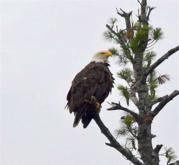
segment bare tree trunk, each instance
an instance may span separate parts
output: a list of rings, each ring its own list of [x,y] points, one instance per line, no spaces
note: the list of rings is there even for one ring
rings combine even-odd
[[[152,120],[153,118],[151,114],[151,110],[150,101],[148,95],[148,87],[144,78],[143,80],[144,73],[142,64],[143,58],[142,60],[143,54],[143,52],[140,53],[135,55],[134,63],[133,66],[135,77],[135,79],[136,83],[135,83],[133,88],[137,94],[138,96],[139,121],[138,122],[138,150],[145,165],[159,165],[159,158],[157,153],[155,153],[155,152],[152,145],[152,137],[151,128]]]

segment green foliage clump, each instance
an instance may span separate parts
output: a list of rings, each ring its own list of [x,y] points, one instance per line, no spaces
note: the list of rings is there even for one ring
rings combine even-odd
[[[124,115],[126,116],[121,117],[121,124],[120,128],[116,129],[115,132],[117,138],[120,137],[126,137],[126,141],[125,148],[126,148],[132,151],[132,150],[136,150],[137,146],[136,148],[136,141],[138,130],[137,125],[136,127],[136,122],[134,118],[134,117],[129,114]]]
[[[135,121],[133,117],[134,116],[128,115],[127,115],[123,118],[123,122],[129,129]]]
[[[167,160],[167,165],[169,165],[170,162],[171,164],[171,162],[176,160],[177,156],[176,156],[174,151],[173,148],[169,147],[170,148],[166,147],[164,149],[164,153],[162,154],[161,155],[165,157]]]
[[[158,40],[162,39],[163,33],[161,29],[162,28],[154,28],[156,29],[152,29],[152,36],[153,40],[159,41]]]
[[[129,102],[130,96],[128,87],[121,85],[120,86],[119,84],[118,89],[121,93],[123,97],[124,95],[124,97],[126,101],[127,105],[129,105]]]
[[[147,43],[148,39],[149,30],[152,28],[148,25],[142,25],[144,26],[138,25],[140,26],[136,26],[136,34],[135,34],[133,39],[132,39],[130,43],[130,47],[134,53],[135,53],[139,52],[142,46],[144,45],[141,45]]]
[[[149,89],[150,93],[149,96],[151,100],[154,100],[156,97],[156,88],[158,87],[158,83],[156,74],[157,73],[153,72],[149,75],[148,81],[149,85]]]
[[[105,31],[104,34],[105,39],[109,41],[112,41],[115,37],[115,35],[114,35],[109,31]]]
[[[156,53],[154,51],[150,51],[145,53],[144,54],[144,60],[143,58],[144,62],[144,66],[146,63],[146,68],[144,69],[149,69],[149,68],[151,65],[156,56]]]
[[[124,80],[129,84],[133,82],[134,81],[133,78],[133,73],[131,69],[129,68],[125,68],[123,69],[119,72],[117,73],[118,77]]]

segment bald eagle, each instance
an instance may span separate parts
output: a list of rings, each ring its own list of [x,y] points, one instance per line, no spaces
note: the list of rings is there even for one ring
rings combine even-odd
[[[114,80],[112,74],[109,69],[108,59],[112,54],[111,52],[107,51],[96,53],[89,64],[76,75],[72,82],[71,88],[70,89],[67,95],[67,106],[69,110],[70,113],[74,113],[75,117],[73,125],[73,128],[77,126],[80,120],[81,120],[83,124],[83,128],[86,128],[96,113],[99,113],[101,107],[101,103],[103,102],[110,92],[113,86],[113,82]]]

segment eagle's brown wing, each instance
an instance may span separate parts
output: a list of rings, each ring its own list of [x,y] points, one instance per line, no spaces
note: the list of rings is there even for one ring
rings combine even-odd
[[[91,96],[94,96],[100,104],[103,102],[108,95],[111,90],[113,86],[113,80],[112,75],[109,70],[107,64],[101,63],[92,62],[86,66],[82,71],[77,74],[72,82],[72,85],[69,92],[68,93],[67,98],[68,102],[67,105],[71,114],[73,111],[75,115],[74,126],[75,126],[79,123],[80,119],[82,119],[83,125],[83,127],[87,127],[87,126],[91,120],[94,114],[91,112],[94,112],[94,106],[86,102],[91,99]]]

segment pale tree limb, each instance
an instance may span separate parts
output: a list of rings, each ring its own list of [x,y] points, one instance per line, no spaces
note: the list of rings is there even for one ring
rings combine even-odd
[[[155,62],[152,64],[148,70],[145,75],[147,76],[155,70],[158,66],[172,55],[179,50],[179,45],[171,49],[161,57]]]
[[[143,163],[134,156],[130,150],[127,150],[120,145],[110,132],[108,128],[105,126],[100,117],[99,114],[96,114],[94,118],[93,118],[103,134],[105,135],[110,142],[111,143],[106,143],[106,145],[107,145],[114,148],[118,151],[129,160],[135,165],[143,165]]]
[[[174,98],[178,95],[179,95],[179,91],[178,90],[174,90],[176,91],[173,91],[170,95],[166,96],[165,97],[156,107],[153,111],[152,114],[153,112],[153,117],[154,117],[162,110],[164,106],[168,103]]]

